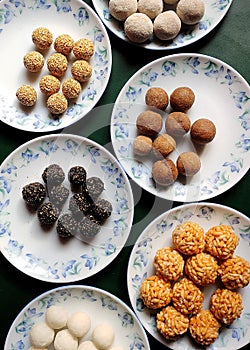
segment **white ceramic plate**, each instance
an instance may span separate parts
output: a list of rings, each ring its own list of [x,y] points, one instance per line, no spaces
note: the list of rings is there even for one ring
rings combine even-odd
[[[216,204],[202,202],[198,204],[187,204],[170,210],[162,214],[146,227],[135,243],[129,261],[127,279],[129,295],[132,306],[146,330],[156,339],[170,348],[176,350],[181,350],[200,349],[200,347],[193,342],[188,334],[173,342],[168,341],[161,336],[156,329],[155,314],[144,307],[139,295],[139,289],[142,282],[145,278],[154,274],[153,265],[153,258],[157,250],[166,246],[172,246],[172,231],[177,225],[186,221],[194,221],[203,227],[205,231],[210,227],[221,224],[230,225],[239,236],[240,241],[235,253],[243,257],[249,261],[250,227],[250,219],[239,212],[228,207]],[[244,308],[241,317],[228,327],[224,327],[215,343],[207,348],[215,350],[237,350],[250,342],[250,325],[249,321],[250,303],[250,285],[240,290],[243,300]],[[205,298],[203,308],[208,308],[209,299],[216,286],[215,285],[204,288]]]
[[[108,265],[119,254],[127,239],[132,225],[134,205],[131,188],[125,173],[121,168],[115,158],[104,148],[95,142],[79,136],[63,134],[40,137],[24,144],[7,157],[0,167],[0,244],[1,252],[12,265],[28,275],[41,280],[52,282],[70,282],[84,279],[96,273]],[[83,165],[87,172],[87,177],[98,176],[104,181],[105,189],[100,196],[111,202],[113,209],[111,216],[106,220],[99,233],[89,242],[84,242],[74,237],[64,243],[58,238],[55,225],[48,231],[44,231],[40,225],[36,213],[32,213],[28,210],[22,197],[22,190],[23,186],[35,181],[43,182],[41,175],[43,171],[48,165],[55,163],[60,164],[64,171],[66,176],[63,184],[70,189],[67,177],[68,170],[75,165]],[[62,213],[68,210],[68,200],[62,209]],[[72,196],[71,191],[68,199]]]
[[[193,43],[202,38],[206,35],[217,26],[224,17],[232,4],[233,0],[222,0],[218,1],[204,0],[205,6],[205,13],[203,19],[197,24],[193,26],[184,26],[181,31],[176,38],[172,41],[165,42],[157,39],[153,37],[152,39],[144,43],[138,45],[147,49],[158,50],[167,50],[180,48],[188,45]],[[123,22],[119,22],[110,15],[108,5],[108,0],[94,0],[92,1],[96,11],[106,26],[117,36],[121,39],[131,43],[125,36],[124,33]]]
[[[86,115],[96,104],[102,95],[108,83],[111,71],[112,61],[110,41],[103,23],[93,10],[84,2],[79,0],[41,1],[30,0],[18,2],[14,2],[10,0],[3,0],[0,4],[0,39],[1,47],[5,47],[0,56],[1,75],[0,90],[0,120],[13,127],[23,130],[35,132],[46,132],[61,129],[74,123]],[[89,81],[82,85],[82,91],[78,98],[70,103],[65,113],[59,118],[53,119],[46,106],[46,101],[39,88],[39,81],[42,75],[48,74],[46,59],[54,52],[53,45],[45,54],[45,65],[40,73],[28,73],[23,64],[23,58],[26,53],[35,49],[31,36],[33,30],[40,26],[50,28],[54,38],[58,35],[67,33],[76,41],[82,37],[86,37],[92,40],[95,46],[95,52],[89,62],[94,70]],[[16,90],[23,84],[30,84],[37,90],[38,100],[34,107],[22,107],[16,97]],[[69,66],[65,75],[61,80],[70,77],[70,67],[74,59],[73,53],[69,57]]]
[[[189,202],[208,199],[218,195],[229,189],[237,183],[249,169],[250,159],[250,149],[249,145],[250,133],[250,87],[241,75],[227,64],[217,59],[208,56],[197,54],[179,54],[160,58],[143,67],[129,79],[120,92],[115,103],[111,118],[111,139],[117,157],[128,174],[137,184],[149,192],[162,198],[182,202]],[[153,160],[148,157],[135,157],[132,148],[133,141],[137,134],[136,125],[136,117],[143,111],[148,109],[145,103],[145,93],[151,87],[163,87],[170,94],[176,88],[182,86],[189,86],[195,93],[195,103],[187,113],[192,123],[198,118],[207,118],[213,121],[216,126],[216,135],[213,141],[202,148],[195,148],[190,138],[190,133],[186,134],[182,139],[178,141],[176,150],[168,156],[175,162],[178,155],[185,151],[192,151],[197,152],[201,160],[201,170],[195,175],[185,181],[178,179],[173,185],[163,188],[155,185],[151,175],[152,164]],[[167,114],[171,111],[169,106],[163,116],[163,127],[161,133],[165,132],[165,121]]]
[[[45,315],[46,309],[52,305],[58,305],[62,306],[68,311],[69,315],[74,312],[83,311],[87,313],[91,319],[91,328],[83,340],[91,340],[91,335],[94,328],[101,323],[109,323],[114,330],[115,334],[113,345],[125,349],[135,350],[140,349],[150,350],[147,337],[143,328],[133,312],[125,303],[110,293],[94,287],[77,285],[69,287],[65,286],[51,290],[42,294],[26,305],[16,318],[11,326],[6,339],[4,350],[21,349],[28,349],[30,345],[28,333],[33,325],[45,320]],[[50,350],[54,350],[54,346],[50,346]]]

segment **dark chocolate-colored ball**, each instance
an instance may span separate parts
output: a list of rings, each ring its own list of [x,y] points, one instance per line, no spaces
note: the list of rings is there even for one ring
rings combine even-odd
[[[64,186],[65,185],[60,184],[60,185],[52,187],[51,190],[48,190],[48,194],[51,202],[56,206],[59,208],[61,208],[66,201],[69,195],[69,189]]]
[[[55,223],[58,218],[59,214],[57,207],[50,202],[46,202],[42,204],[38,209],[37,215],[41,225],[49,226]]]
[[[44,200],[46,196],[46,191],[44,185],[38,182],[34,182],[26,185],[22,188],[22,196],[27,205],[32,207],[34,208],[38,208],[38,207]]]
[[[91,238],[97,235],[97,234],[100,230],[101,226],[94,218],[94,217],[90,215],[91,216],[84,216],[82,220],[80,221],[78,225],[80,236],[87,238]]]
[[[65,213],[58,218],[56,229],[58,234],[61,238],[69,238],[77,234],[78,225],[76,220],[75,220],[71,214]]]
[[[112,205],[108,200],[102,199],[98,199],[95,203],[92,209],[92,214],[97,221],[102,225],[105,221],[111,214],[113,209],[112,206]]]
[[[71,167],[68,173],[68,179],[71,184],[77,186],[85,185],[86,181],[86,170],[81,166],[73,166],[75,167]]]
[[[52,164],[45,168],[45,169],[42,174],[42,178],[45,183],[46,183],[48,188],[50,189],[54,186],[56,186],[60,184],[64,181],[65,177],[65,174],[62,168],[57,164]]]

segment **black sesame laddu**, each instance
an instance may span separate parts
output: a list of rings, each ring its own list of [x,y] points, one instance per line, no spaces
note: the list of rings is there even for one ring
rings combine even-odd
[[[67,199],[69,195],[69,189],[67,188],[62,184],[61,184],[57,186],[54,186],[50,189],[48,189],[48,195],[50,200],[56,207],[60,208],[63,206]]]
[[[75,186],[85,186],[86,182],[86,178],[87,174],[85,168],[81,166],[73,166],[75,167],[71,167],[68,173],[68,179],[71,184]]]
[[[39,182],[35,182],[25,185],[22,189],[22,196],[27,205],[35,209],[39,207],[39,206],[44,200],[46,196],[46,190],[44,185]]]
[[[72,213],[72,214],[75,218],[80,219],[82,218],[82,216],[87,214],[91,211],[93,204],[93,202],[89,201],[89,197],[88,199],[83,193],[76,193],[70,198],[69,203],[69,209]]]
[[[82,220],[78,223],[80,238],[91,238],[97,235],[101,228],[101,225],[95,220],[93,216],[89,215],[90,216],[84,216]]]
[[[74,219],[72,215],[68,213],[63,213],[59,218],[57,222],[56,228],[58,235],[62,238],[69,238],[76,235],[78,230],[78,224],[76,220]]]
[[[42,226],[48,226],[52,225],[57,221],[59,214],[59,212],[57,208],[53,203],[49,202],[46,202],[42,204],[41,205],[38,209],[37,214],[39,220]]]
[[[92,208],[91,212],[93,216],[96,220],[100,224],[102,225],[105,221],[111,214],[113,209],[112,206],[112,205],[108,200],[104,199],[98,199],[94,204],[94,205]]]
[[[93,176],[93,177],[88,178],[86,181],[86,188],[82,190],[88,193],[88,194],[94,202],[99,196],[100,196],[104,189],[104,182],[98,177]]]
[[[65,174],[62,168],[57,164],[52,164],[47,167],[44,170],[42,174],[42,178],[45,183],[46,183],[48,188],[51,189],[51,188],[60,184],[64,181],[65,177]]]

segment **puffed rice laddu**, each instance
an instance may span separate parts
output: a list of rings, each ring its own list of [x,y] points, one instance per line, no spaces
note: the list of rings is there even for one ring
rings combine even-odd
[[[170,303],[172,294],[171,283],[165,280],[160,276],[154,275],[145,279],[142,283],[140,289],[140,296],[144,303],[146,307],[153,309],[158,309],[166,306]]]
[[[234,256],[228,259],[227,259],[220,264],[218,271],[221,280],[225,287],[231,290],[234,290],[238,288],[242,288],[247,286],[249,284],[250,280],[250,265],[248,261],[242,257],[238,256]]]
[[[201,252],[188,258],[185,265],[185,271],[187,275],[193,282],[199,286],[205,286],[214,283],[217,277],[218,273],[218,264],[216,259],[211,255],[207,253],[203,252]]]
[[[178,224],[172,232],[172,237],[173,243],[176,249],[181,253],[185,255],[192,255],[200,253],[204,250],[205,244],[205,240],[204,229],[198,224],[194,222],[190,221],[183,222],[185,223]]]
[[[176,250],[171,247],[164,247],[162,248],[157,250],[155,255],[154,258],[153,264],[156,272],[156,274],[161,276],[168,281],[176,281],[180,277],[183,275],[184,264],[184,260],[180,253]]]

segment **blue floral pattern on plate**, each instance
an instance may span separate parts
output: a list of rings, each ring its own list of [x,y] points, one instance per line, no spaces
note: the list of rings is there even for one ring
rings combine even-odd
[[[7,48],[0,58],[1,67],[4,67],[1,80],[6,82],[4,86],[0,86],[0,120],[13,127],[23,130],[37,132],[44,132],[53,131],[64,128],[78,121],[88,113],[96,104],[102,95],[108,83],[111,71],[112,61],[111,48],[109,38],[106,30],[103,24],[97,15],[86,3],[79,0],[26,0],[28,1],[3,0],[0,4],[0,37],[1,43],[5,48],[10,47],[12,32],[19,32],[18,42],[11,46],[11,54]],[[34,29],[34,23],[40,23],[36,25],[48,27],[51,31],[54,38],[61,33],[62,27],[56,23],[64,22],[63,32],[69,33],[76,40],[82,37],[86,37],[92,40],[95,46],[95,51],[93,56],[90,60],[90,64],[93,68],[91,78],[86,84],[82,84],[82,89],[81,93],[77,99],[69,103],[69,107],[63,115],[56,118],[52,118],[44,102],[39,89],[39,77],[34,78],[34,74],[28,74],[23,66],[23,55],[27,52],[35,48],[31,45],[31,34]],[[31,84],[36,89],[38,96],[38,101],[34,108],[25,108],[20,106],[17,102],[15,95],[17,88],[22,84]],[[69,66],[65,76],[62,80],[70,76],[70,66],[74,59],[73,54],[69,58]],[[45,62],[49,54],[53,52],[52,46],[48,53],[45,53]],[[41,73],[47,74],[46,63]],[[9,71],[12,71],[12,79],[8,78]],[[19,28],[19,22],[22,26],[22,32]]]
[[[138,238],[132,250],[129,261],[127,277],[129,296],[133,308],[146,330],[156,339],[170,348],[176,350],[202,349],[193,343],[188,335],[181,337],[176,341],[172,342],[165,340],[159,333],[156,328],[155,317],[155,313],[145,307],[140,297],[140,286],[143,280],[147,277],[154,274],[153,265],[153,259],[157,250],[166,246],[172,246],[172,240],[171,233],[176,226],[186,221],[192,221],[197,223],[203,227],[205,231],[214,226],[222,224],[231,226],[236,233],[240,238],[240,242],[236,249],[235,254],[243,257],[249,261],[250,236],[250,219],[241,213],[228,207],[207,202],[202,202],[195,204],[186,204],[170,210],[162,214],[147,226]],[[229,327],[223,327],[218,338],[208,349],[215,350],[237,350],[250,342],[250,335],[249,331],[250,327],[250,284],[247,287],[240,289],[243,300],[244,309],[240,318],[235,321]],[[215,285],[204,288],[205,298],[203,308],[208,307],[211,294],[221,284]]]
[[[44,321],[46,310],[52,305],[58,305],[62,306],[70,313],[83,310],[91,317],[91,328],[89,332],[85,337],[86,340],[91,339],[91,334],[95,326],[103,322],[110,324],[115,333],[114,346],[119,346],[125,349],[136,350],[148,350],[150,349],[146,333],[132,310],[122,301],[118,298],[110,293],[94,287],[86,286],[80,286],[76,285],[71,287],[61,287],[48,291],[36,298],[23,308],[12,324],[6,339],[4,350],[21,350],[28,349],[30,345],[29,338],[29,331],[34,324]]]
[[[180,48],[188,45],[193,43],[202,38],[206,35],[218,25],[222,20],[226,14],[232,4],[233,0],[204,0],[205,6],[205,12],[204,16],[201,21],[197,24],[193,26],[183,26],[182,30],[174,40],[165,42],[152,38],[145,43],[139,45],[147,49],[158,50],[171,50]],[[121,39],[129,42],[124,33],[123,23],[116,20],[110,15],[108,4],[108,0],[93,0],[93,4],[96,11],[106,26],[117,36]],[[165,9],[173,9],[173,7],[165,5]]]
[[[127,173],[138,185],[157,196],[167,199],[182,202],[189,202],[208,199],[224,192],[237,183],[249,169],[250,159],[250,88],[246,81],[234,69],[223,62],[212,57],[196,54],[179,54],[163,57],[150,63],[142,68],[129,79],[120,92],[115,103],[111,118],[111,138],[116,155]],[[195,93],[195,103],[187,113],[192,123],[197,119],[203,117],[213,121],[217,129],[215,139],[203,148],[194,147],[189,134],[185,135],[182,140],[177,140],[177,149],[168,156],[174,161],[181,152],[188,151],[193,151],[198,153],[201,159],[201,171],[194,176],[182,181],[178,179],[173,185],[163,188],[156,186],[152,179],[151,172],[153,160],[148,157],[136,157],[133,153],[133,141],[137,134],[136,129],[136,117],[143,111],[147,109],[145,102],[145,94],[148,88],[155,86],[159,86],[165,89],[169,95],[175,88],[183,85],[191,87]],[[166,112],[161,112],[163,117],[163,127],[161,132],[165,132],[165,119],[171,111],[169,105]]]
[[[6,158],[0,168],[0,245],[2,254],[17,268],[27,274],[41,280],[57,282],[68,282],[83,279],[96,273],[109,264],[119,253],[126,241],[131,229],[133,217],[133,198],[131,188],[126,175],[114,157],[104,148],[98,144],[85,138],[68,134],[61,134],[41,137],[24,144]],[[44,232],[41,228],[35,214],[28,211],[22,198],[22,186],[34,181],[41,181],[41,175],[46,166],[53,163],[60,163],[66,174],[71,166],[80,164],[84,166],[87,172],[87,176],[98,176],[103,179],[105,186],[103,197],[111,202],[113,209],[111,217],[103,225],[100,233],[94,239],[87,243],[75,238],[66,244],[60,243],[54,227],[48,232]],[[66,175],[65,186],[70,189]],[[62,210],[66,211],[68,207],[68,202]]]

